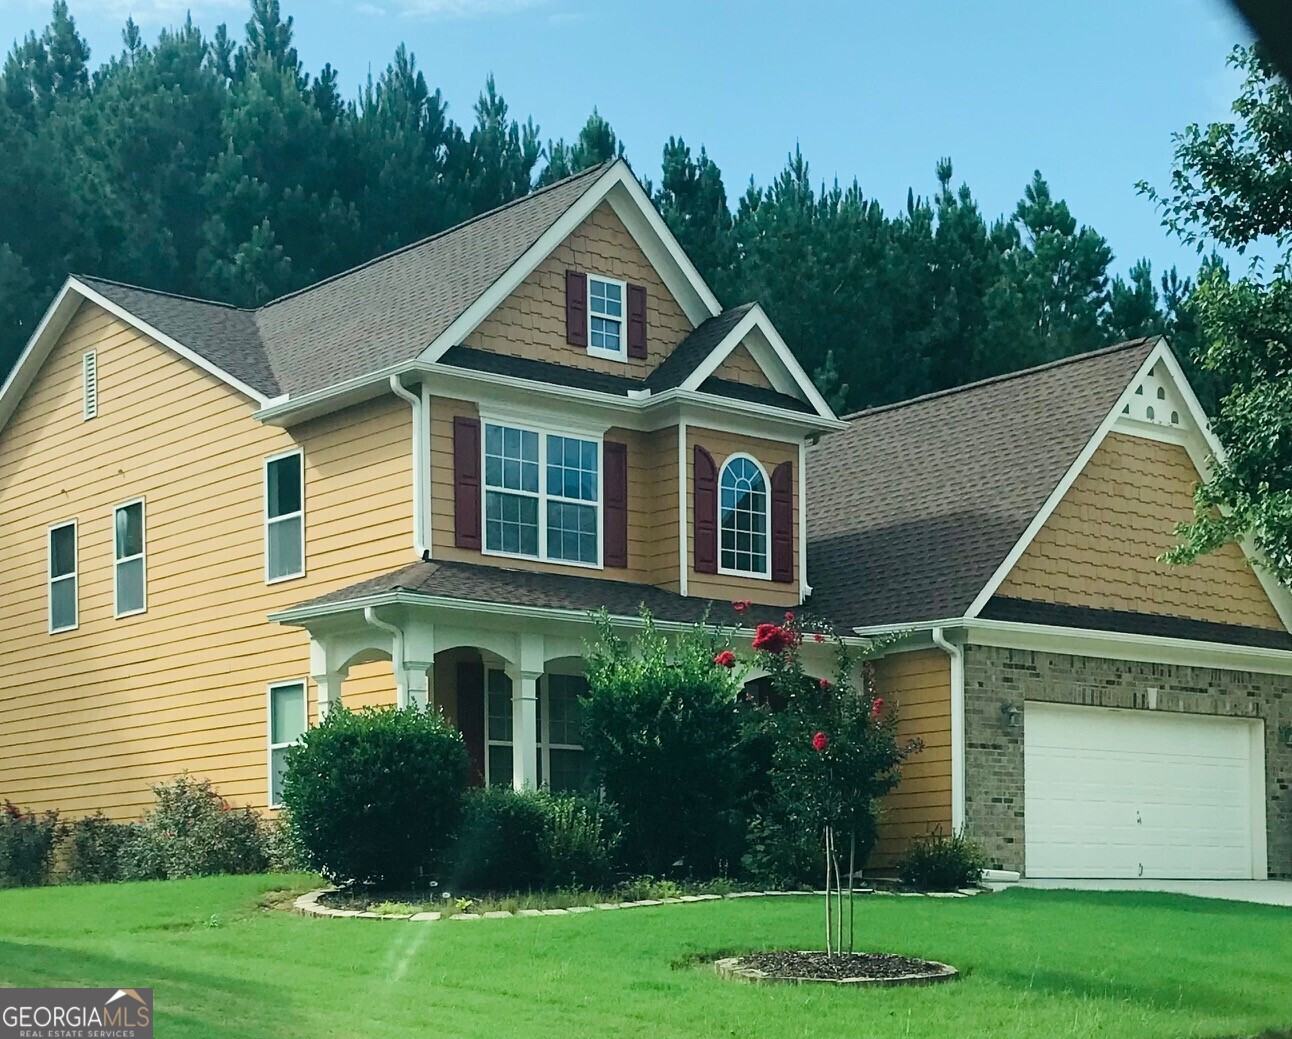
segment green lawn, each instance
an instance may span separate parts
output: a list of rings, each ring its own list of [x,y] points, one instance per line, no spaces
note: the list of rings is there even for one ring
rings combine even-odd
[[[694,955],[762,947],[813,947],[821,938],[817,901],[805,898],[749,899],[604,912],[569,917],[433,923],[312,919],[259,908],[265,893],[302,878],[228,877],[181,882],[0,892],[0,986],[153,986],[160,1037],[261,1038],[333,1036],[369,1039],[553,1039],[772,1037],[1017,1037],[1021,1039],[1249,1036],[1292,1025],[1292,910],[1170,896],[1024,891],[966,899],[875,898],[862,903],[860,919],[867,947],[947,961],[961,968],[963,980],[936,988],[859,991],[740,985],[683,963]]]

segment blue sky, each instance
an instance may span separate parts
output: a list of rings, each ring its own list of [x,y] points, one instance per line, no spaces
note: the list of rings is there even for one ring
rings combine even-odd
[[[1225,63],[1227,52],[1247,34],[1223,0],[972,0],[742,2],[585,0],[284,0],[284,11],[295,16],[298,48],[308,69],[332,61],[350,94],[370,70],[380,71],[400,41],[406,41],[432,84],[440,86],[458,121],[469,121],[471,104],[490,70],[516,114],[533,114],[545,138],[575,135],[594,104],[613,123],[638,173],[657,176],[660,148],[670,133],[707,146],[735,197],[753,177],[762,184],[777,173],[797,141],[818,179],[857,179],[889,209],[903,205],[908,185],[927,195],[935,185],[933,166],[940,155],[952,156],[957,182],[967,179],[989,216],[1012,209],[1033,169],[1039,168],[1080,219],[1110,239],[1120,271],[1140,256],[1193,273],[1197,257],[1167,237],[1150,205],[1132,187],[1140,177],[1164,186],[1170,173],[1171,133],[1187,123],[1225,118],[1239,81]],[[99,60],[117,47],[124,17],[130,12],[149,35],[189,11],[209,31],[222,19],[240,30],[249,8],[244,0],[70,0],[70,7]],[[0,40],[5,44],[46,20],[46,0],[0,0]]]

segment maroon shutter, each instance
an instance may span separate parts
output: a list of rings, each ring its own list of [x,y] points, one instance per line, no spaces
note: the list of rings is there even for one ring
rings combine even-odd
[[[482,663],[475,661],[459,661],[456,670],[457,692],[457,726],[463,737],[470,760],[468,783],[473,786],[482,786],[484,781],[485,750],[484,739],[484,672]]]
[[[645,286],[630,284],[627,288],[628,318],[627,341],[627,355],[631,358],[639,358],[643,359],[647,357],[647,295]]]
[[[480,421],[457,415],[453,423],[454,439],[453,449],[454,465],[455,544],[458,548],[481,549],[481,487],[480,468],[481,464]]]
[[[627,444],[607,441],[603,443],[604,523],[604,563],[606,567],[624,568],[628,567],[628,483]]]
[[[694,449],[694,480],[693,497],[694,519],[694,568],[698,573],[717,573],[718,555],[718,477],[717,468],[711,455],[702,447],[698,445]]]
[[[565,279],[566,311],[566,326],[567,342],[573,346],[588,347],[587,296],[587,278],[585,273],[567,269]]]
[[[774,581],[788,583],[794,581],[794,487],[793,464],[785,461],[774,469],[771,479],[771,575]]]

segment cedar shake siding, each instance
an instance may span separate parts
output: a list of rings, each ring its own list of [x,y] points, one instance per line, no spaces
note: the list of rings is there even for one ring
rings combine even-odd
[[[1174,543],[1173,526],[1192,517],[1192,495],[1199,476],[1183,446],[1112,432],[1103,442],[996,593],[1005,598],[1138,613],[1181,617],[1226,624],[1286,630],[1259,580],[1239,548],[1230,544],[1186,567],[1173,567],[1155,558]]]
[[[101,809],[118,819],[137,815],[153,801],[149,786],[185,770],[210,778],[231,801],[262,807],[267,803],[267,684],[308,678],[310,664],[306,633],[267,623],[266,615],[366,574],[379,574],[411,558],[410,408],[390,395],[287,431],[257,423],[249,400],[91,303],[78,310],[0,437],[0,637],[0,792],[17,803],[79,816]],[[263,530],[265,457],[303,447],[307,576],[266,586]],[[119,619],[113,616],[113,508],[136,497],[146,501],[147,612]],[[78,520],[79,627],[59,634],[48,634],[46,527],[70,519]],[[352,668],[345,692],[349,704],[394,702],[394,687],[388,662]],[[97,352],[99,407],[93,420],[82,420],[82,355]]]
[[[920,739],[924,748],[910,756],[902,767],[902,779],[899,787],[884,800],[877,846],[872,854],[871,864],[889,866],[897,862],[912,840],[938,829],[949,836],[952,827],[951,756],[951,680],[949,656],[939,648],[884,656],[874,661],[876,691],[897,714],[897,742]]]
[[[773,389],[771,382],[762,368],[751,354],[746,345],[742,341],[731,352],[717,367],[713,373],[714,377],[765,389]]]
[[[467,347],[643,379],[693,330],[680,306],[610,205],[602,202],[466,340]],[[620,280],[645,291],[645,349],[636,346],[633,316],[635,290],[624,302],[624,360],[590,356],[586,349],[586,276],[590,274]]]

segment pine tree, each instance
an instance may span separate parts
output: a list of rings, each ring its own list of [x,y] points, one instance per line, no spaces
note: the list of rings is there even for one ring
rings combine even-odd
[[[662,175],[658,190],[647,187],[670,229],[717,297],[727,306],[745,302],[738,298],[737,253],[733,230],[734,223],[720,169],[701,147],[698,158],[693,159],[689,148],[681,138],[670,137],[663,150]]]
[[[539,178],[539,185],[546,185],[576,173],[624,155],[624,148],[611,127],[595,107],[573,144],[568,144],[562,139],[549,143],[546,150],[548,162]]]

